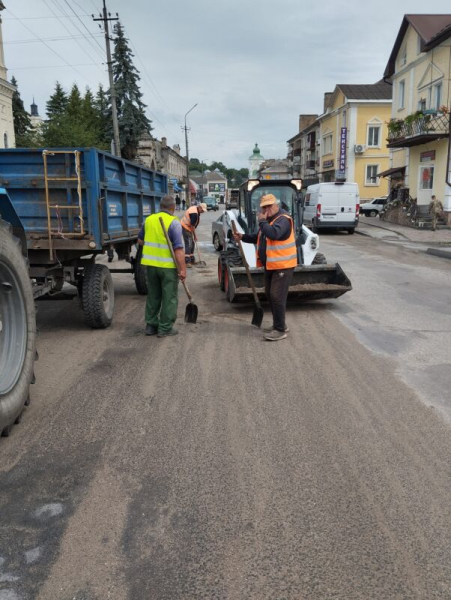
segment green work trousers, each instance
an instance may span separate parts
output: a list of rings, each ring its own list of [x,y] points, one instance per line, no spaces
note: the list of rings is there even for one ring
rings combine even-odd
[[[171,330],[175,321],[177,316],[178,300],[178,285],[179,279],[176,269],[163,268],[151,266],[146,266],[148,290],[145,313],[146,324],[152,325],[157,328],[159,332],[163,333]]]

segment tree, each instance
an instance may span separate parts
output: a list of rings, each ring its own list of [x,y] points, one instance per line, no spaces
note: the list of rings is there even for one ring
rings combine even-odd
[[[50,98],[46,105],[46,112],[49,119],[50,120],[54,119],[64,114],[68,103],[68,99],[66,93],[62,87],[59,82],[56,82],[55,90],[53,94]]]
[[[99,137],[99,142],[102,146],[107,148],[111,146],[111,136],[109,133],[110,126],[109,113],[109,106],[110,100],[102,85],[100,83],[94,102],[94,106],[97,114]]]
[[[145,113],[146,106],[142,100],[142,94],[138,85],[140,80],[139,73],[133,63],[133,56],[122,26],[119,21],[114,28],[115,33],[113,59],[113,74],[115,86],[121,149],[122,157],[131,159],[135,157],[140,137],[146,133],[150,134],[152,129],[151,124]],[[110,133],[112,138],[112,120],[110,111]]]
[[[18,88],[18,83],[15,77],[12,77],[11,82],[16,88],[12,100],[12,106],[14,125],[16,140],[16,145],[20,147],[21,145],[20,140],[29,134],[32,127],[29,115],[25,109]]]
[[[78,87],[75,83],[71,89],[66,108],[64,112],[64,116],[67,116],[73,119],[82,120],[83,116],[83,100]]]

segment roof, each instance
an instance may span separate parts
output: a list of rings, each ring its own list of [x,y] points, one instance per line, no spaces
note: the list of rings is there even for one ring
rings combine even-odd
[[[396,58],[402,45],[408,26],[411,25],[421,38],[421,51],[426,52],[435,47],[451,36],[451,14],[406,14],[403,19],[388,62],[384,74],[384,78],[391,77],[396,69]]]
[[[392,100],[392,86],[389,84],[381,80],[373,84],[337,84],[337,87],[341,90],[348,100]]]
[[[406,168],[406,166],[400,166],[402,167],[397,167],[391,168],[377,174],[377,177],[385,177],[399,173],[404,175]]]
[[[227,180],[222,173],[215,171],[205,171],[204,174],[194,175],[190,172],[190,178],[200,184],[202,183],[215,182],[222,182]]]

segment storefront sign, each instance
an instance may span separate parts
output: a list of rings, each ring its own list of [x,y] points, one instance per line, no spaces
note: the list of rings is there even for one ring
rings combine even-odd
[[[420,155],[420,162],[429,162],[434,161],[436,156],[436,152],[435,150],[431,150],[431,151],[422,152]]]
[[[209,183],[209,192],[224,193],[225,193],[225,183]]]
[[[333,160],[328,160],[323,162],[323,168],[326,169],[330,169],[334,167],[334,160],[332,159]]]
[[[346,126],[341,128],[340,143],[340,150],[339,163],[338,176],[344,178],[346,169],[346,152],[347,134],[347,130]]]

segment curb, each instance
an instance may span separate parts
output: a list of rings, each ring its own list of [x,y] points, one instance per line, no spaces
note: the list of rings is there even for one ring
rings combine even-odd
[[[390,231],[392,233],[399,235],[409,241],[413,241],[412,240],[402,233],[392,229],[371,223],[365,223],[365,222],[361,224],[368,226],[373,227],[380,229],[382,229],[386,231]]]
[[[449,250],[444,250],[437,248],[427,248],[426,253],[432,255],[448,259],[451,259],[451,249]]]

